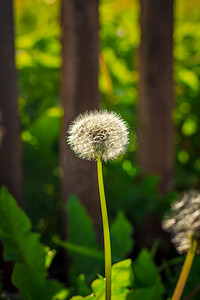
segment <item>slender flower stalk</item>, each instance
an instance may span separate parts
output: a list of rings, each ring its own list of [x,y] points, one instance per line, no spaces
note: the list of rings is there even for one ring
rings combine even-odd
[[[111,298],[111,251],[110,234],[108,218],[107,211],[105,195],[104,188],[102,170],[102,162],[100,158],[98,158],[97,163],[98,180],[99,190],[100,199],[102,216],[103,228],[104,238],[105,264],[105,268],[106,288],[106,300],[110,300]]]
[[[182,294],[186,283],[191,269],[194,257],[196,252],[197,246],[197,241],[195,240],[193,240],[191,247],[188,251],[181,273],[172,297],[172,300],[177,300],[181,299]]]
[[[97,160],[97,168],[99,191],[101,208],[104,240],[105,263],[106,295],[106,300],[111,300],[111,248],[109,226],[106,203],[103,180],[102,167],[102,162],[115,159],[126,151],[127,146],[129,142],[128,131],[127,126],[120,116],[113,112],[104,111],[91,111],[79,116],[73,121],[69,127],[67,140],[72,149],[79,158],[90,160]]]

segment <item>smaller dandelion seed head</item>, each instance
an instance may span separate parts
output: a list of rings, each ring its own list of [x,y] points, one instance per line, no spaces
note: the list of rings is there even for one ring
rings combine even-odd
[[[182,198],[178,201],[172,204],[170,213],[165,216],[163,221],[162,226],[164,230],[170,232],[172,236],[172,240],[177,250],[181,254],[187,252],[190,248],[192,239],[195,239],[197,242],[197,253],[200,253],[200,192],[195,190],[191,190],[183,194]]]
[[[124,120],[122,120],[120,116],[113,112],[105,111],[107,110],[98,111],[94,110],[80,115],[73,121],[69,127],[67,141],[70,146],[77,156],[83,159],[90,160],[96,160],[100,158],[104,161],[112,160],[115,159],[126,151],[129,142],[128,129],[126,124]]]

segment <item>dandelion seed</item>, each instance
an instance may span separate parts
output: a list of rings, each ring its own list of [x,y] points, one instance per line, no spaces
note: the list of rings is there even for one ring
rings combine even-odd
[[[106,161],[115,159],[126,151],[127,146],[129,142],[128,129],[126,125],[124,120],[122,120],[120,116],[113,112],[104,110],[100,111],[95,111],[87,112],[82,115],[80,115],[73,121],[69,127],[67,141],[70,146],[77,156],[83,159],[90,160],[97,160],[99,157],[102,161]]]
[[[181,200],[176,202],[172,205],[170,213],[166,216],[162,224],[163,229],[171,233],[172,235],[172,240],[178,252],[182,254],[188,251],[191,247],[193,238],[197,241],[197,253],[200,253],[200,193],[195,190],[191,190],[188,192],[183,194]]]

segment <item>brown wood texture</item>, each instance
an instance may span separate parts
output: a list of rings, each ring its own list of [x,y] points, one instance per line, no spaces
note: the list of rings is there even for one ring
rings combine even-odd
[[[17,77],[15,63],[14,33],[13,14],[13,0],[0,0],[0,186],[5,185],[9,191],[16,199],[20,205],[22,205],[23,193],[22,164],[22,153],[20,135],[20,125],[18,113],[17,102],[18,93],[17,92]],[[12,285],[10,279],[12,271],[12,263],[5,263],[2,259],[2,245],[0,245],[0,270],[4,289],[8,291],[14,291],[16,290]]]
[[[173,70],[173,59],[172,55],[173,47],[173,0],[141,0],[141,13],[140,17],[141,27],[141,42],[139,50],[139,91],[138,114],[139,123],[138,128],[138,161],[143,170],[147,174],[154,173],[160,175],[161,179],[160,186],[160,190],[165,193],[171,189],[173,180],[173,167],[174,131],[172,119],[172,111],[174,103]]]
[[[61,94],[62,105],[64,110],[64,114],[62,124],[62,131],[60,143],[60,157],[62,172],[62,180],[61,185],[62,199],[65,203],[72,193],[76,195],[84,205],[92,218],[97,228],[100,221],[100,211],[98,195],[96,171],[96,163],[82,160],[77,158],[66,142],[67,131],[70,123],[78,114],[89,110],[98,109],[100,98],[98,88],[98,71],[99,35],[98,12],[98,0],[62,0],[62,14],[61,18],[62,34],[61,38],[62,42],[62,54],[63,62],[62,71]],[[65,212],[63,218],[63,227],[67,226]]]
[[[13,14],[12,1],[10,0],[6,1],[0,0],[0,73],[0,185],[5,185],[21,205],[22,203],[23,186],[22,181],[22,154],[20,134],[20,124],[19,120],[17,99],[18,95],[17,90],[17,77],[15,63],[14,35]]]

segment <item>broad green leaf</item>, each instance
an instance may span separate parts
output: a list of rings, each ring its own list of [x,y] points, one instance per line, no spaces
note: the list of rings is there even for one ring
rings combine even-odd
[[[125,259],[127,255],[132,249],[133,245],[133,241],[132,237],[133,229],[130,222],[129,222],[122,211],[120,211],[117,216],[115,220],[111,226],[111,240],[112,252],[112,256],[115,257],[119,258],[119,260],[121,260]]]
[[[62,285],[56,281],[47,281],[46,278],[47,275],[45,265],[45,246],[39,242],[39,235],[31,232],[31,225],[30,221],[24,212],[18,207],[16,202],[12,196],[8,192],[6,188],[2,188],[0,195],[0,239],[2,240],[4,248],[3,251],[4,259],[7,260],[16,262],[12,276],[12,281],[19,290],[24,300],[37,300],[39,299],[52,300],[55,295],[63,289]],[[56,299],[62,299],[61,297]]]
[[[131,289],[133,285],[133,279],[132,266],[131,268],[132,263],[130,259],[128,259],[120,262],[112,266],[112,288],[112,300],[126,300],[129,295],[130,293],[131,295]],[[75,300],[89,299],[100,300],[105,300],[105,279],[101,276],[99,276],[99,279],[94,280],[91,286],[92,290],[92,294],[88,296],[84,297],[80,296],[75,296],[70,299]]]
[[[5,260],[8,260],[16,262],[23,263],[29,267],[34,272],[40,276],[46,277],[46,272],[44,263],[45,255],[45,248],[39,241],[39,235],[31,232],[31,225],[30,221],[24,212],[18,207],[16,202],[12,196],[7,192],[6,188],[2,188],[2,191],[0,195],[0,238],[4,244],[4,248],[3,252]]]
[[[79,244],[87,246],[93,246],[93,248],[98,248],[96,240],[96,233],[93,226],[91,219],[86,211],[84,207],[77,198],[73,195],[72,194],[67,202],[66,208],[68,215],[68,241],[72,242],[76,244]]]
[[[73,260],[73,264],[71,270],[71,278],[73,279],[78,275],[84,273],[86,277],[87,282],[91,281],[95,276],[103,267],[104,261],[89,254],[93,253],[93,250],[100,254],[99,248],[96,239],[96,233],[93,227],[91,219],[88,215],[85,209],[75,196],[72,195],[67,202],[66,208],[68,216],[68,240],[66,245]],[[78,245],[80,245],[80,251],[86,252],[87,248],[92,249],[87,253],[90,255],[83,255],[83,253],[78,253],[73,249],[77,250]]]
[[[88,278],[89,279],[93,279],[95,275],[103,270],[103,259],[104,261],[103,251],[99,250],[98,246],[96,242],[96,234],[93,227],[92,222],[85,209],[75,196],[71,196],[67,204],[68,222],[68,241],[64,242],[59,239],[54,237],[54,242],[59,245],[68,249],[73,259],[74,264],[72,267],[72,272],[74,272],[74,276],[82,273],[86,274],[87,282],[89,282]],[[132,227],[128,220],[124,216],[123,212],[119,212],[114,222],[111,227],[111,235],[112,253],[113,261],[116,262],[125,258],[128,253],[132,249],[133,243],[131,237],[132,231]]]
[[[161,280],[161,278],[151,256],[151,254],[145,249],[143,249],[140,253],[136,261],[133,266],[134,276],[135,279],[134,284],[133,295],[134,293],[134,299],[153,299],[151,300],[157,299],[161,299],[162,293],[163,295],[164,289]],[[145,295],[145,293],[147,293],[149,297],[144,298],[140,295]],[[148,289],[148,292],[145,292],[145,290],[147,291]],[[138,298],[135,297],[137,296]]]
[[[63,287],[58,281],[54,280],[47,280],[44,278],[40,276],[35,276],[35,275],[32,270],[27,267],[26,265],[22,264],[16,263],[14,267],[14,270],[12,276],[12,280],[15,285],[20,288],[20,295],[21,293],[23,299],[26,300],[34,300],[38,299],[53,300],[53,299],[58,300],[65,300],[69,293],[68,290]]]

